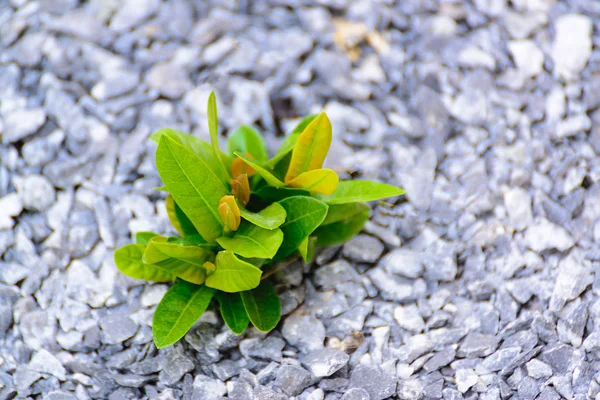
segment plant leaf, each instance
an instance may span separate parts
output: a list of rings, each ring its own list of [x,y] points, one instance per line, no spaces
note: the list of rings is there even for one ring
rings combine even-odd
[[[250,258],[271,258],[275,255],[283,240],[283,232],[279,229],[268,230],[260,227],[246,221],[235,233],[235,235],[231,237],[224,236],[216,240],[223,248],[243,257]]]
[[[231,134],[228,139],[228,152],[233,157],[237,151],[238,152],[245,154],[249,153],[259,163],[263,163],[267,161],[268,157],[267,149],[264,140],[258,131],[256,131],[253,127],[246,125],[242,125]]]
[[[162,179],[175,201],[192,223],[196,229],[207,242],[212,242],[223,233],[223,225],[217,210],[220,199],[228,193],[222,182],[207,165],[205,161],[196,156],[192,151],[168,137],[162,137],[156,152],[156,160],[157,168]]]
[[[147,244],[152,237],[157,236],[159,235],[157,233],[151,232],[141,231],[143,232],[137,232],[135,236],[135,240],[137,244]]]
[[[145,264],[143,261],[143,256],[146,246],[143,244],[127,244],[114,252],[114,260],[117,267],[122,273],[132,278],[136,279],[159,282],[166,282],[173,281],[176,276],[171,272],[158,266]]]
[[[218,114],[217,110],[216,97],[213,90],[211,92],[208,99],[207,110],[208,123],[209,131],[211,139],[211,143],[214,154],[216,154],[220,164],[219,168],[226,174],[228,169],[224,160],[222,153],[219,148],[218,120]],[[228,163],[229,166],[231,163]]]
[[[262,199],[269,201],[279,201],[285,198],[297,196],[305,196],[309,198],[310,194],[307,190],[289,188],[285,187],[278,188],[270,186],[264,186],[257,190],[255,194]]]
[[[313,236],[308,236],[310,237],[305,238],[299,246],[298,250],[305,263],[310,263],[314,255],[317,239],[317,238]]]
[[[351,217],[365,210],[371,210],[367,203],[346,203],[348,204],[330,205],[329,207],[327,215],[321,226],[323,226],[337,222]]]
[[[258,287],[252,290],[242,292],[241,295],[244,307],[251,322],[260,332],[267,332],[276,327],[281,317],[281,306],[279,297],[271,283],[267,281],[262,281]]]
[[[178,280],[167,292],[157,307],[153,318],[152,329],[154,341],[157,347],[161,348],[169,346],[180,340],[197,321],[207,309],[214,294],[215,290],[204,285],[197,285],[184,281]]]
[[[168,242],[168,238],[158,236],[151,239],[144,253],[143,259],[145,263],[156,265],[189,282],[200,284],[204,282],[206,278],[206,271],[203,266],[204,263],[212,258],[212,252],[200,247],[194,246],[184,246],[176,243]]]
[[[276,229],[284,223],[286,218],[286,211],[279,203],[274,203],[257,213],[251,212],[240,206],[241,217],[247,221],[262,228],[269,229],[269,230]]]
[[[363,180],[353,180],[340,182],[334,193],[329,196],[320,197],[324,202],[330,205],[372,201],[401,195],[405,193],[403,189],[379,182]]]
[[[323,247],[343,243],[360,232],[369,217],[370,208],[367,207],[355,214],[344,219],[325,225],[320,226],[313,234],[317,239],[316,244],[317,247]]]
[[[302,196],[297,196],[284,199],[279,202],[286,210],[287,215],[286,221],[280,228],[284,234],[284,240],[282,244],[274,258],[277,260],[282,259],[288,256],[297,249],[304,239],[308,237],[324,220],[327,214],[328,206],[324,203],[314,198]]]
[[[292,152],[292,156],[288,170],[284,180],[287,184],[304,172],[322,168],[322,166],[330,146],[332,138],[332,129],[330,121],[323,111],[307,126],[297,140]]]
[[[211,144],[195,136],[176,130],[165,128],[157,131],[151,135],[150,139],[159,145],[161,137],[167,137],[188,148],[206,163],[202,167],[211,169],[212,172],[220,178],[223,183],[228,183],[230,178],[228,173],[222,169],[221,159],[229,158],[221,152],[219,153],[221,157],[214,152]],[[167,190],[164,186],[156,190]],[[228,160],[228,166],[232,163]]]
[[[270,185],[276,187],[282,187],[286,185],[273,175],[270,171],[251,160],[241,153],[236,151],[235,155],[242,159],[245,163],[251,167]]]
[[[262,274],[262,270],[247,262],[243,261],[236,257],[234,253],[230,251],[222,251],[217,254],[216,261],[216,268],[214,272],[206,278],[206,285],[222,291],[230,293],[248,290],[255,288],[260,282],[260,278]]]
[[[310,191],[310,193],[316,193],[324,195],[331,195],[337,187],[339,182],[339,178],[336,172],[331,169],[324,168],[322,169],[318,169],[305,172],[301,174],[287,183],[291,187],[304,189]]]
[[[247,328],[250,322],[240,295],[239,293],[233,293],[217,292],[216,297],[219,303],[221,316],[226,324],[232,332],[238,335],[242,334]]]
[[[291,153],[297,140],[300,135],[309,124],[316,118],[317,118],[318,114],[311,114],[302,119],[301,121],[288,136],[285,137],[278,150],[276,154],[272,159],[268,161],[267,165],[272,168],[273,168],[284,158]]]
[[[176,204],[171,195],[168,195],[165,201],[166,208],[167,214],[171,223],[178,233],[183,236],[190,235],[198,234],[197,230],[189,219],[177,204]]]

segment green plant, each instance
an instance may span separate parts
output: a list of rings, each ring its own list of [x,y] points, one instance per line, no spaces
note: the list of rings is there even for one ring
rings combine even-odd
[[[265,279],[292,257],[300,256],[309,263],[316,247],[328,246],[344,242],[359,232],[368,218],[370,209],[366,202],[403,194],[403,190],[383,183],[357,180],[340,182],[335,171],[322,167],[332,139],[331,124],[325,113],[305,117],[285,140],[274,157],[269,159],[263,137],[250,126],[241,126],[229,136],[227,154],[218,147],[218,121],[215,96],[212,92],[208,103],[208,122],[211,139],[210,144],[190,135],[171,129],[161,129],[150,137],[158,146],[156,150],[156,165],[164,184],[160,190],[167,191],[166,206],[169,219],[180,236],[162,236],[147,231],[136,234],[136,243],[123,246],[115,252],[115,263],[121,272],[132,278],[160,282],[175,281],[157,307],[153,320],[153,337],[157,348],[169,346],[183,337],[216,298],[223,319],[234,333],[241,334],[251,322],[259,331],[270,331],[280,320],[280,300],[271,283]]]

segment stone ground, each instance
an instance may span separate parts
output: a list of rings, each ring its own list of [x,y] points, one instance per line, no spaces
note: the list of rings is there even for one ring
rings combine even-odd
[[[369,0],[294,0],[205,2],[182,0],[91,0],[81,5],[75,0],[3,0],[0,9],[0,398],[89,399],[301,399],[305,400],[454,399],[600,399],[600,84],[600,2],[593,0]],[[328,164],[349,176],[376,179],[404,186],[408,196],[376,207],[364,233],[343,246],[322,252],[313,266],[292,265],[278,277],[285,316],[277,329],[267,335],[252,331],[236,338],[212,311],[177,345],[157,352],[151,341],[151,316],[167,285],[142,284],[117,273],[111,252],[141,230],[165,231],[168,226],[148,136],[159,127],[174,127],[206,138],[206,101],[211,88],[217,92],[223,133],[242,123],[253,123],[266,133],[272,148],[301,116],[325,108],[334,124],[335,143]]]

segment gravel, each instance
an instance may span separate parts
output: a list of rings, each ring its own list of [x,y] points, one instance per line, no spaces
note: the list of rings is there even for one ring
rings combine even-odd
[[[546,0],[404,1],[356,2],[338,0],[243,2],[210,5],[190,1],[128,0],[121,4],[59,0],[32,2],[14,0],[0,6],[0,339],[0,398],[89,399],[299,399],[303,400],[446,399],[578,399],[598,397],[600,361],[600,278],[600,112],[600,50],[593,34],[600,12],[595,0],[563,1]],[[152,312],[169,286],[135,281],[118,273],[111,253],[141,231],[170,232],[153,155],[155,148],[147,139],[157,129],[170,126],[207,139],[206,101],[211,89],[216,90],[223,135],[242,123],[256,125],[273,151],[302,115],[326,110],[333,123],[335,137],[327,164],[345,178],[374,179],[405,187],[407,195],[376,204],[362,233],[343,245],[320,252],[311,266],[293,265],[275,276],[285,315],[277,329],[267,334],[251,329],[239,338],[226,330],[216,312],[210,310],[177,346],[158,350],[151,341]]]

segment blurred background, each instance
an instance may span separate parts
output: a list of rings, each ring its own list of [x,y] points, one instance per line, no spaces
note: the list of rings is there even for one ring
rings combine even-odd
[[[596,0],[274,0],[270,1],[124,0],[0,0],[0,399],[266,399],[343,400],[416,399],[583,399],[600,397],[600,273],[600,111],[599,46],[600,3]],[[151,341],[151,316],[167,285],[140,283],[117,273],[111,253],[137,232],[170,230],[154,162],[155,145],[147,139],[157,129],[169,126],[207,139],[206,102],[211,89],[217,93],[222,137],[241,124],[252,124],[264,134],[272,150],[304,115],[325,110],[333,123],[334,141],[327,163],[345,177],[364,177],[403,186],[408,194],[394,202],[376,205],[364,232],[341,247],[324,250],[310,267],[296,262],[276,277],[285,315],[277,329],[267,335],[252,330],[236,338],[212,311],[177,345],[158,351]]]

